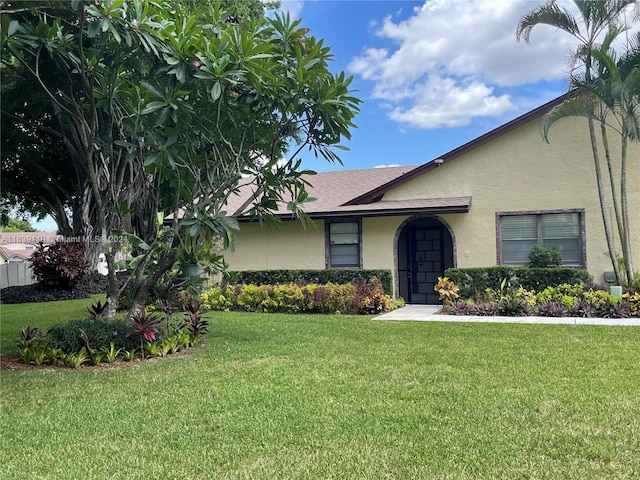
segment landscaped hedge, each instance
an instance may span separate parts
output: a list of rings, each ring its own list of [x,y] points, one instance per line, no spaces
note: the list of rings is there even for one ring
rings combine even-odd
[[[495,267],[471,268],[450,268],[445,271],[445,275],[455,283],[460,289],[459,294],[460,298],[474,298],[477,292],[484,292],[487,288],[498,289],[505,278],[511,286],[516,288],[520,286],[528,290],[541,291],[548,287],[555,287],[562,284],[592,284],[592,279],[586,270],[571,268],[533,268],[525,267],[493,266]]]
[[[354,281],[368,281],[375,276],[380,282],[386,294],[393,295],[392,278],[391,270],[334,269],[325,269],[323,270],[267,270],[245,271],[236,271],[230,272],[230,283],[237,284],[270,285],[284,284],[302,282],[306,282],[318,284],[325,284],[329,283],[340,284],[350,283]]]
[[[393,300],[390,295],[385,294],[379,281],[376,279],[369,282],[359,280],[342,284],[329,283],[323,284],[307,283],[303,285],[299,283],[285,283],[274,285],[236,284],[210,285],[200,296],[202,307],[208,310],[227,310],[276,313],[370,314],[386,312],[404,306],[404,300]]]

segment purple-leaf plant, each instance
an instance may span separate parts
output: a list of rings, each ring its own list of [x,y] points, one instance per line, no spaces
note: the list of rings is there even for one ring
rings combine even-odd
[[[156,314],[147,314],[145,307],[132,316],[130,321],[134,329],[134,331],[127,334],[127,338],[134,333],[138,334],[140,337],[141,351],[144,358],[144,339],[148,342],[153,342],[156,338],[161,322],[159,316]]]

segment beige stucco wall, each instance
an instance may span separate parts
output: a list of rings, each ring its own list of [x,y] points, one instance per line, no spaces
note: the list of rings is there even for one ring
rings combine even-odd
[[[585,219],[587,268],[597,281],[602,281],[603,271],[612,270],[607,253],[596,187],[592,154],[585,120],[568,120],[557,123],[551,131],[550,143],[545,143],[540,134],[541,119],[531,123],[478,148],[464,156],[449,162],[385,195],[384,200],[433,197],[472,196],[472,205],[469,213],[442,216],[454,232],[457,249],[457,267],[470,267],[495,265],[497,260],[496,229],[495,213],[503,211],[527,211],[573,209],[585,209]],[[628,183],[630,205],[633,218],[632,232],[636,259],[640,259],[640,229],[638,224],[640,208],[640,149],[635,144],[628,156],[630,163]]]
[[[363,268],[368,269],[393,269],[394,261],[394,241],[395,235],[403,221],[407,218],[406,216],[398,217],[364,218],[362,222],[362,248]]]
[[[225,258],[231,270],[259,270],[282,269],[325,269],[325,252],[324,225],[322,221],[316,222],[316,228],[309,226],[305,229],[299,222],[287,221],[279,224],[275,227],[261,226],[256,223],[240,223],[240,230],[237,234],[237,240],[235,252],[225,252]]]

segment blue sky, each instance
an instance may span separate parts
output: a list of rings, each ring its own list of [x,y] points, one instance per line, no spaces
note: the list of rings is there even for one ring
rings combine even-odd
[[[308,155],[304,157],[304,166],[318,171],[369,168],[386,165],[415,165],[427,162],[566,92],[569,53],[578,43],[565,33],[546,26],[538,26],[533,30],[529,43],[516,41],[515,30],[521,17],[545,1],[541,0],[284,0],[281,8],[304,20],[302,24],[312,29],[310,34],[324,39],[334,55],[333,70],[346,72],[354,77],[353,86],[363,101],[351,142],[345,143],[351,150],[340,154],[344,165],[331,164]],[[578,16],[571,1],[558,0],[559,4]]]
[[[354,119],[359,128],[352,130],[352,140],[345,143],[349,151],[339,153],[344,165],[329,163],[310,154],[303,155],[303,167],[319,171],[370,168],[393,165],[419,165],[427,162],[566,92],[567,86],[569,52],[576,49],[577,41],[566,34],[546,26],[535,27],[528,44],[515,38],[516,27],[521,17],[545,1],[537,0],[283,0],[281,7],[311,29],[310,34],[325,41],[325,45],[331,46],[334,61],[331,67],[334,72],[344,71],[354,77],[353,86],[362,102],[361,113]],[[42,230],[55,230],[55,224],[49,220],[35,225]],[[558,0],[558,4],[576,15],[572,1]],[[640,9],[640,0],[634,8]]]

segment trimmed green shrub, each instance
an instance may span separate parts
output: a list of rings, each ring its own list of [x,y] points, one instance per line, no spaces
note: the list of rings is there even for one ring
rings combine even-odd
[[[235,284],[272,285],[294,283],[306,283],[325,284],[329,283],[340,284],[345,284],[360,280],[368,282],[374,277],[379,280],[385,293],[389,295],[393,295],[392,274],[390,270],[335,269],[325,269],[323,270],[272,270],[238,271],[229,272],[230,278],[230,282]]]
[[[535,268],[542,268],[557,267],[562,264],[562,255],[558,247],[546,247],[535,244],[532,248],[528,256],[529,262],[526,267]]]
[[[475,298],[476,294],[481,294],[488,289],[495,290],[499,288],[504,279],[513,289],[521,286],[528,290],[541,291],[550,286],[554,287],[563,284],[589,284],[593,282],[587,270],[563,267],[555,268],[540,268],[501,266],[474,268],[450,268],[445,271],[445,275],[451,279],[460,289],[459,298]]]
[[[112,323],[100,320],[95,321],[88,319],[86,320],[77,320],[62,324],[52,326],[45,334],[44,341],[48,346],[68,352],[77,352],[83,347],[87,347],[87,341],[91,350],[100,350],[103,348],[109,348],[111,341],[119,349],[130,350],[139,346],[138,338],[134,335],[127,338],[127,334],[133,330],[122,320],[117,320]],[[82,332],[84,332],[85,339]]]

